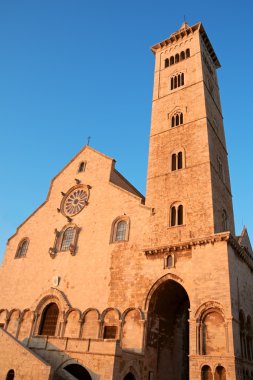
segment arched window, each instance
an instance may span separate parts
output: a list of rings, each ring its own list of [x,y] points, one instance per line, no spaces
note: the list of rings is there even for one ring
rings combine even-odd
[[[172,154],[172,155],[171,170],[174,171],[177,169],[177,154],[173,153],[175,154]]]
[[[182,112],[178,112],[172,116],[171,121],[171,126],[172,128],[179,125],[183,124],[183,114]]]
[[[212,372],[210,367],[208,365],[204,365],[201,370],[201,380],[213,380]]]
[[[39,335],[46,335],[53,336],[55,335],[58,318],[59,312],[58,306],[54,303],[49,303],[45,308],[42,315],[41,323],[39,331]]]
[[[18,258],[25,257],[28,249],[29,241],[28,239],[23,239],[19,244],[17,249],[16,256],[14,257]]]
[[[186,58],[189,58],[190,56],[190,49],[186,49]]]
[[[179,54],[176,54],[175,57],[175,63],[178,63],[179,61]]]
[[[170,254],[166,257],[165,266],[165,267],[170,268],[174,267],[174,254],[172,254],[174,253]]]
[[[170,65],[174,65],[174,57],[172,57],[174,56],[170,57]]]
[[[178,77],[178,87],[182,86],[181,85],[181,74],[179,74]]]
[[[84,172],[86,167],[86,162],[81,162],[79,165],[78,172],[81,173],[79,172]]]
[[[176,208],[174,205],[171,209],[171,226],[175,226],[176,224]]]
[[[166,58],[164,62],[164,66],[165,68],[169,67],[170,63],[168,58]]]
[[[129,224],[130,226],[129,218],[125,216],[122,216],[115,220],[112,225],[111,242],[117,242],[124,241],[128,241],[129,237]]]
[[[175,125],[175,116],[172,116],[171,121],[171,127],[173,128]]]
[[[80,228],[76,225],[72,223],[68,223],[60,232],[56,228],[55,231],[55,239],[53,247],[49,247],[49,253],[52,258],[56,257],[57,252],[66,251],[70,251],[71,254],[74,255],[76,251],[77,245],[78,236],[80,231]]]
[[[171,81],[171,90],[175,89],[174,88],[174,79],[172,76]]]
[[[173,171],[178,170],[183,168],[183,152],[181,151],[177,153],[173,153],[171,157],[171,170]]]
[[[119,223],[118,221],[116,232],[116,241],[125,240],[126,234],[127,222],[125,221],[120,221]]]
[[[181,73],[181,86],[185,85],[184,84],[184,73]]]
[[[183,223],[183,207],[184,206],[180,205],[178,207],[177,213],[178,211],[178,225],[182,225]]]
[[[183,165],[183,157],[182,152],[179,152],[178,155],[178,169],[182,169]]]
[[[15,376],[15,373],[13,369],[9,370],[6,376],[6,380],[13,380]]]
[[[176,226],[183,225],[184,220],[183,205],[179,204],[176,204],[172,206],[170,210],[170,226]]]
[[[185,58],[185,53],[183,50],[180,54],[180,60],[184,60]]]
[[[223,231],[227,231],[228,227],[228,219],[226,210],[223,210],[222,213],[222,227]]]
[[[184,85],[184,73],[180,73],[176,75],[175,74],[172,78],[171,76],[171,80],[170,84],[171,90],[176,89],[176,88]]]
[[[66,251],[70,249],[71,244],[73,244],[74,239],[75,231],[73,227],[70,227],[66,229],[63,234],[61,246],[61,251]]]
[[[215,380],[226,380],[226,372],[225,368],[221,366],[217,366],[215,370],[214,379]]]

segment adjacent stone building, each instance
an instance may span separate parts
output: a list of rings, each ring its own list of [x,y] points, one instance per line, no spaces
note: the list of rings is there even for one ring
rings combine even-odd
[[[10,379],[165,380],[241,380],[253,378],[252,318],[253,314],[253,255],[246,228],[239,237],[235,236],[232,200],[226,147],[216,70],[220,64],[202,24],[191,26],[183,22],[182,27],[168,38],[152,47],[155,58],[155,71],[146,198],[115,169],[115,161],[88,146],[84,147],[52,181],[46,201],[21,225],[9,240],[0,273],[0,379]]]

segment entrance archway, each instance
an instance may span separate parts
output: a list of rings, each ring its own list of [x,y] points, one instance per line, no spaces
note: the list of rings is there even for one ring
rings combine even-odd
[[[59,313],[59,309],[56,303],[49,303],[45,308],[43,312],[42,317],[41,323],[39,331],[39,335],[46,335],[53,336],[55,335],[58,318]]]
[[[124,380],[136,380],[134,375],[132,373],[128,373],[124,378]]]
[[[88,371],[82,366],[78,364],[70,364],[63,368],[72,375],[79,380],[92,380],[92,379]]]
[[[185,289],[180,284],[170,279],[165,281],[155,290],[150,299],[148,313],[148,324],[147,347],[153,357],[156,357],[157,377],[160,380],[168,380],[189,379],[189,323],[188,325],[190,301]]]

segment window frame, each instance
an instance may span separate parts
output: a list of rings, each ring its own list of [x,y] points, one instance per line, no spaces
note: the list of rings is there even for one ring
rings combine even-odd
[[[24,238],[19,242],[15,255],[15,259],[25,258],[26,257],[30,242],[30,240],[26,237]],[[20,251],[22,251],[22,248],[25,243],[27,243],[25,250],[25,252],[21,254],[20,255]]]
[[[77,248],[77,243],[79,234],[81,230],[82,229],[75,224],[73,223],[69,223],[66,225],[59,231],[55,228],[55,238],[53,247],[49,247],[49,253],[52,258],[54,258],[58,252],[69,252],[73,255],[75,255]],[[69,228],[73,228],[74,232],[72,242],[70,244],[68,249],[62,250],[62,245],[65,233]]]
[[[169,210],[169,227],[172,228],[177,227],[181,227],[185,225],[185,208],[183,204],[183,202],[178,202],[180,201],[172,203]],[[181,216],[182,221],[179,225],[178,223]],[[180,210],[182,210],[181,214],[179,214]]]
[[[124,215],[115,219],[112,224],[111,234],[110,243],[120,243],[129,241],[130,223],[130,218],[125,215]],[[118,226],[122,221],[126,222],[125,238],[122,240],[116,239],[117,237],[117,232]]]

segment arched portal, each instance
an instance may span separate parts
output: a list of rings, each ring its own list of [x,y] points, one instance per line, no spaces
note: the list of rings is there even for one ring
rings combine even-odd
[[[65,367],[64,366],[64,371],[65,370],[75,377],[76,379],[81,380],[92,380],[92,379],[88,371],[82,366],[78,364],[70,364]]]
[[[147,347],[153,357],[156,357],[157,377],[160,380],[168,380],[189,379],[189,327],[188,323],[190,302],[187,294],[184,288],[177,282],[169,279],[161,284],[154,292],[151,297],[148,312],[148,324]]]
[[[124,378],[124,380],[136,380],[134,375],[132,373],[128,373]]]
[[[54,303],[49,303],[45,308],[43,312],[40,326],[39,333],[41,335],[48,335],[53,336],[55,335],[58,318],[59,312],[58,306]]]

